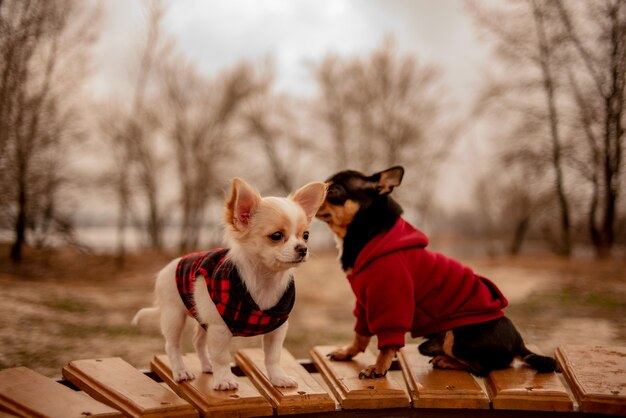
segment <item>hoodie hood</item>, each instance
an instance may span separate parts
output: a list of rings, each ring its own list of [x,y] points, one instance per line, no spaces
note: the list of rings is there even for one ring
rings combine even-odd
[[[356,274],[377,258],[387,255],[394,252],[412,248],[423,248],[427,246],[429,242],[427,236],[407,222],[400,216],[391,229],[376,236],[364,247],[357,257],[352,274]]]

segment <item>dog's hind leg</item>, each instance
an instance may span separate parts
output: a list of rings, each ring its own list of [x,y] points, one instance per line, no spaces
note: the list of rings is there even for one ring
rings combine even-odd
[[[208,351],[207,344],[207,333],[205,329],[198,323],[197,323],[194,330],[194,334],[192,339],[195,350],[201,363],[202,372],[207,373],[212,373],[213,370],[212,365]]]
[[[434,368],[440,369],[461,370],[469,371],[474,372],[471,367],[464,363],[452,357],[442,354],[444,355],[438,355],[433,358],[430,362]]]
[[[454,335],[452,331],[447,332],[427,337],[429,339],[417,347],[422,355],[433,357],[430,362],[434,368],[440,369],[463,370],[468,371],[477,375],[483,375],[485,374],[480,365],[474,362],[472,363],[459,358],[453,353],[454,340]]]
[[[179,309],[163,307],[161,318],[161,328],[165,341],[165,350],[170,362],[170,365],[175,382],[194,379],[195,375],[187,369],[182,359],[181,344],[181,338],[187,316],[187,312]]]
[[[452,330],[453,337],[451,354],[455,358],[472,366],[474,374],[485,375],[491,371],[509,367],[515,357],[518,346],[522,340],[520,334],[509,319],[504,317],[490,321],[458,327]]]

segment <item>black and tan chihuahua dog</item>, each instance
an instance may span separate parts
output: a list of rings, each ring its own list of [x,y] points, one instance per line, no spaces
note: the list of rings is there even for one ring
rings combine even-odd
[[[329,356],[335,360],[348,360],[366,349],[372,336],[377,336],[379,352],[376,363],[363,369],[358,377],[375,378],[386,374],[398,349],[404,346],[406,333],[410,331],[413,338],[423,336],[428,339],[419,346],[420,353],[434,358],[430,361],[435,368],[462,369],[483,376],[493,370],[507,368],[516,356],[539,372],[553,372],[558,368],[553,358],[533,353],[527,349],[519,332],[501,310],[509,304],[496,285],[453,259],[426,249],[428,238],[401,217],[402,209],[389,193],[401,183],[404,172],[402,167],[396,166],[369,176],[350,170],[337,173],[326,181],[328,189],[325,201],[315,216],[328,224],[336,239],[340,253],[340,261],[356,297],[355,316],[356,320],[354,341],[349,346],[333,351]]]

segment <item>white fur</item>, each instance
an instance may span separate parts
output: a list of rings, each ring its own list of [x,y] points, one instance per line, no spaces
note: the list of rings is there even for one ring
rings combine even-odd
[[[265,268],[262,263],[252,261],[247,259],[240,246],[235,244],[231,246],[229,254],[237,268],[244,284],[255,302],[261,310],[266,310],[276,305],[284,293],[292,279],[292,275],[293,267],[286,270],[277,272],[272,269]]]
[[[306,244],[296,226],[307,225],[317,208],[308,201],[306,212],[291,198],[263,198],[268,205],[284,215],[291,225],[279,225],[287,234],[283,243],[269,243],[263,223],[268,220],[259,221],[260,225],[254,224],[255,216],[251,218],[250,225],[244,225],[248,230],[241,232],[241,223],[233,222],[225,235],[230,245],[229,254],[252,298],[262,310],[275,306],[284,293],[292,279],[292,269],[307,258],[299,256],[296,246]],[[238,389],[237,378],[231,373],[229,345],[232,335],[217,310],[207,290],[203,277],[197,276],[194,288],[194,296],[199,320],[208,325],[206,331],[197,323],[192,342],[202,365],[202,372],[213,373],[214,390]],[[181,336],[188,313],[176,287],[175,273],[180,257],[164,267],[157,276],[155,284],[156,303],[154,307],[141,309],[131,322],[136,325],[142,317],[160,312],[162,334],[165,338],[165,350],[168,356],[174,378],[177,382],[194,379],[195,375],[187,369],[183,361],[181,349]],[[263,348],[265,355],[265,364],[270,382],[278,387],[295,387],[298,383],[286,374],[280,366],[280,355],[288,327],[286,322],[277,329],[263,336]],[[308,196],[323,202],[325,189],[322,183],[312,183],[296,191],[296,199],[302,190]],[[237,179],[237,187],[250,187],[244,182]],[[233,193],[237,193],[234,180]]]

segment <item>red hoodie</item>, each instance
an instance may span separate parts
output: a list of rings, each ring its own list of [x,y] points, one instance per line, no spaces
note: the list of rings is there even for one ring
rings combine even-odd
[[[504,315],[502,309],[509,304],[498,288],[489,280],[477,275],[469,268],[452,259],[425,249],[429,238],[400,217],[391,230],[382,233],[373,238],[358,255],[353,271],[348,277],[356,298],[355,315],[358,319],[354,329],[358,334],[366,336],[377,335],[379,348],[391,346],[403,347],[406,332],[411,331],[412,338],[445,331],[460,326],[478,323],[496,319]]]

